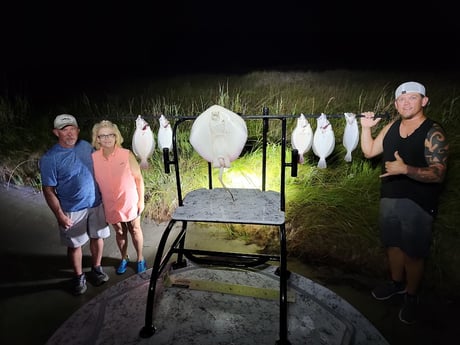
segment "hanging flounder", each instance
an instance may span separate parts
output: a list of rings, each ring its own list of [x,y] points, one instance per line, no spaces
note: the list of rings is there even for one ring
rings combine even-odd
[[[225,189],[226,188],[222,180],[223,169],[230,167],[230,163],[239,157],[247,141],[247,127],[245,121],[237,114],[219,105],[213,105],[207,109],[195,119],[191,129],[190,138],[190,143],[202,158],[211,163],[213,167],[220,169],[219,179]]]
[[[314,154],[320,158],[318,164],[318,168],[327,168],[326,158],[333,152],[335,145],[335,139],[333,130],[332,126],[324,113],[322,113],[317,119],[317,127],[314,133],[312,147]]]
[[[140,167],[143,169],[147,169],[149,165],[148,160],[152,155],[154,151],[155,147],[154,135],[148,123],[139,115],[135,121],[136,125],[135,131],[133,135],[132,144],[132,148],[134,153],[140,160]]]
[[[347,163],[352,161],[352,151],[355,150],[359,142],[359,131],[355,113],[344,113],[346,124],[344,131],[343,140],[343,145],[347,151],[344,159]]]
[[[171,126],[169,122],[165,116],[161,115],[159,119],[158,141],[158,145],[159,149],[163,150],[165,148],[169,148],[167,149],[172,150],[173,144],[173,134]]]
[[[308,152],[311,148],[313,140],[313,132],[309,122],[302,113],[297,120],[297,124],[293,131],[291,135],[291,144],[293,148],[298,150],[299,156],[299,163],[302,164],[304,163],[304,154]]]

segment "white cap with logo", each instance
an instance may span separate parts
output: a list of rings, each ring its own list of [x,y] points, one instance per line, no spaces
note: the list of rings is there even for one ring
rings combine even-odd
[[[54,121],[54,128],[57,129],[62,129],[67,126],[71,125],[72,126],[78,127],[77,121],[76,121],[75,117],[69,114],[61,114],[56,117]]]
[[[417,82],[409,81],[411,82],[406,82],[402,84],[396,89],[395,94],[395,99],[397,99],[401,94],[410,93],[418,93],[424,96],[425,96],[425,87],[421,84]]]

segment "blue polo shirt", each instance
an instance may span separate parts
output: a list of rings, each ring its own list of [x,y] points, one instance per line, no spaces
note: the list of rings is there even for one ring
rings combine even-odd
[[[74,212],[89,208],[95,207],[101,204],[101,197],[100,192],[94,178],[94,170],[91,154],[94,150],[90,143],[84,140],[79,140],[73,148],[65,148],[57,144],[51,147],[41,158],[39,163],[42,183],[43,186],[55,187],[56,193],[61,205],[62,209],[67,212]]]

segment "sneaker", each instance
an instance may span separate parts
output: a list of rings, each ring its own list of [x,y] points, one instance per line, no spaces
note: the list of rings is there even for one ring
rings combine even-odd
[[[86,280],[85,274],[84,273],[80,274],[82,275],[76,276],[72,279],[72,283],[73,287],[72,290],[74,295],[81,295],[85,293],[87,289]]]
[[[141,273],[145,271],[146,271],[147,267],[146,268],[146,263],[145,259],[142,260],[137,263],[137,273]]]
[[[102,266],[98,266],[96,267],[92,267],[92,269],[91,271],[94,277],[94,282],[95,286],[99,286],[108,281],[109,280],[109,276],[103,271]]]
[[[403,306],[400,310],[399,315],[400,322],[401,321],[406,324],[412,324],[416,322],[416,317],[418,306],[419,301],[418,300],[418,296],[414,295],[410,295],[406,294],[405,297]]]
[[[127,256],[126,258],[121,260],[120,264],[116,272],[116,273],[120,275],[125,273],[126,272],[129,260],[129,259]]]
[[[402,294],[406,293],[405,286],[403,283],[398,283],[394,281],[391,281],[375,288],[371,293],[374,298],[378,300],[386,300],[397,294]]]

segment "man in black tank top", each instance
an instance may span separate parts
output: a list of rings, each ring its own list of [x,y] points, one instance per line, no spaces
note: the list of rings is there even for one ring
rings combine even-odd
[[[439,197],[446,174],[448,153],[448,144],[445,132],[439,124],[425,116],[424,107],[429,103],[423,84],[411,81],[402,84],[395,90],[395,106],[400,118],[384,126],[374,139],[371,130],[382,118],[374,118],[374,112],[364,112],[361,121],[361,148],[366,159],[382,155],[383,159],[381,181],[379,223],[382,243],[387,251],[391,281],[375,288],[371,293],[377,300],[386,300],[397,294],[404,295],[404,303],[399,313],[399,317],[402,322],[409,324],[416,322],[418,299],[418,292],[423,275],[425,258],[429,255],[432,238],[432,224],[437,211]]]

